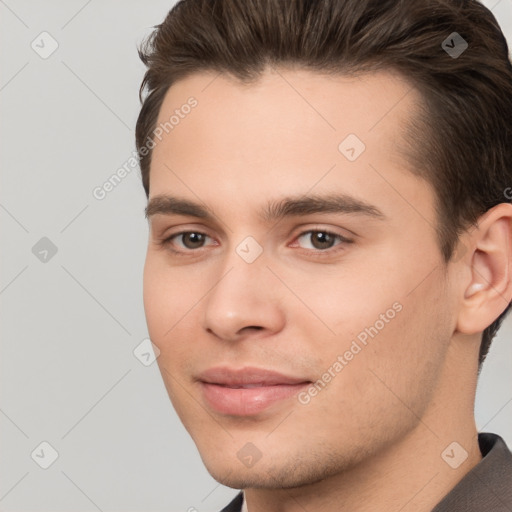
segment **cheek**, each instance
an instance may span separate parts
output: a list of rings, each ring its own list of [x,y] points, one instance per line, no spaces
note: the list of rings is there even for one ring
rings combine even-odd
[[[379,265],[379,272],[372,275],[353,272],[313,279],[301,286],[299,278],[295,283],[297,293],[309,307],[309,312],[300,304],[292,308],[293,313],[290,322],[296,325],[302,339],[307,340],[309,353],[320,357],[315,369],[320,379],[327,372],[337,375],[328,386],[337,390],[336,395],[353,404],[358,401],[365,402],[382,399],[387,402],[394,392],[412,402],[423,403],[426,395],[432,390],[443,362],[451,333],[451,313],[446,305],[443,276],[437,271],[415,288],[411,283],[415,283],[413,276],[428,274],[428,270],[415,269],[409,264],[408,272],[398,272],[395,265],[386,270],[385,265]]]
[[[283,306],[286,310],[292,328],[299,324],[305,333],[303,339],[320,341],[324,348],[327,344],[340,349],[348,349],[351,341],[359,335],[363,340],[369,336],[364,331],[368,329],[376,330],[372,327],[377,324],[378,331],[388,330],[389,326],[400,313],[396,311],[400,306],[400,295],[394,291],[399,287],[387,282],[386,272],[378,273],[371,270],[376,266],[363,261],[357,264],[348,261],[337,268],[312,267],[310,271],[281,268],[283,279],[295,295],[287,299]],[[380,319],[384,314],[384,320]]]
[[[201,297],[201,293],[199,289],[200,282],[189,273],[185,272],[181,269],[174,269],[165,263],[162,258],[153,256],[149,254],[146,259],[143,281],[143,297],[146,320],[150,337],[163,353],[167,351],[171,340],[175,343],[180,338],[178,334],[185,324],[189,315],[194,314],[194,309]]]
[[[435,391],[451,337],[451,317],[442,291],[443,283],[434,279],[430,283],[426,283],[407,295],[400,297],[401,310],[368,343],[368,347],[361,352],[359,361],[364,372],[367,376],[367,399],[376,401],[375,408],[380,403],[393,403],[407,415],[407,411],[413,411],[417,416],[421,416]]]
[[[431,324],[428,318],[418,318],[419,310],[410,302],[404,300],[403,308],[380,330],[363,330],[355,326],[352,330],[366,333],[366,345],[351,334],[338,336],[338,343],[329,347],[317,342],[316,353],[322,353],[322,361],[319,367],[318,379],[326,384],[317,384],[318,391],[301,410],[301,423],[309,433],[318,427],[318,418],[322,418],[322,436],[338,440],[349,439],[363,451],[368,440],[384,440],[391,436],[400,436],[412,428],[427,408],[435,388],[443,357],[443,347],[435,344],[442,334],[441,324]],[[337,374],[335,363],[341,360],[343,368]]]
[[[191,400],[189,393],[183,390],[184,377],[190,357],[190,347],[192,335],[186,325],[194,314],[194,307],[201,295],[193,284],[199,281],[187,279],[187,273],[180,269],[174,269],[168,265],[159,257],[148,254],[144,268],[143,287],[143,296],[146,321],[150,338],[160,351],[157,361],[164,385],[175,409],[182,422],[187,425],[189,421],[197,421],[196,417],[201,412],[195,410],[195,402]]]

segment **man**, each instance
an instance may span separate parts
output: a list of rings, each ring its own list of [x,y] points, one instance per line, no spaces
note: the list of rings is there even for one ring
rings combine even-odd
[[[136,134],[151,230],[144,275],[144,302],[150,337],[160,352],[158,362],[170,399],[212,476],[222,484],[242,490],[224,511],[512,511],[512,455],[499,435],[477,432],[473,411],[478,371],[512,298],[512,210],[505,193],[512,183],[512,71],[506,42],[492,13],[476,1],[436,0],[383,1],[379,0],[185,0],[177,4],[140,50],[148,69],[141,87],[144,97]]]

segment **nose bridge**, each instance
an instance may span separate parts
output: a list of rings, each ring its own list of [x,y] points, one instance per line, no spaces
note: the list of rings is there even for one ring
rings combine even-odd
[[[230,248],[228,254],[224,257],[222,277],[224,276],[218,283],[216,287],[220,293],[225,287],[230,289],[231,295],[235,294],[239,294],[243,297],[249,297],[252,287],[256,286],[260,283],[269,278],[271,274],[266,267],[268,262],[267,256],[262,245],[253,236],[246,236],[242,241]],[[264,293],[264,290],[258,290],[258,286],[254,292]]]
[[[225,259],[218,279],[206,298],[204,317],[204,327],[222,338],[229,339],[236,337],[240,330],[246,327],[261,327],[271,329],[277,329],[283,317],[280,311],[280,307],[275,295],[274,277],[267,267],[267,259],[260,244],[254,239],[248,237],[232,249]]]

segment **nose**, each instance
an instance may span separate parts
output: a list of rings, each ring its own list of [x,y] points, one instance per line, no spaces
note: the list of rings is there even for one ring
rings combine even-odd
[[[285,315],[283,311],[282,291],[276,278],[268,268],[266,260],[262,257],[251,263],[247,263],[236,254],[226,264],[210,292],[205,299],[203,326],[208,332],[223,340],[230,341],[236,341],[253,333],[259,336],[278,332],[284,327]]]

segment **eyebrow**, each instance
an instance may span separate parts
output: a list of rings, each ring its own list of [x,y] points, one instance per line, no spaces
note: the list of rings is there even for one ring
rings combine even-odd
[[[274,222],[287,217],[294,217],[320,213],[357,214],[384,220],[386,217],[380,209],[370,203],[346,194],[330,194],[328,195],[305,195],[286,197],[279,200],[269,201],[259,212],[260,219],[266,223]],[[177,215],[190,216],[212,221],[216,218],[211,209],[200,204],[181,197],[166,195],[159,195],[152,198],[145,209],[145,217],[149,219],[153,215],[159,214],[164,215]]]

